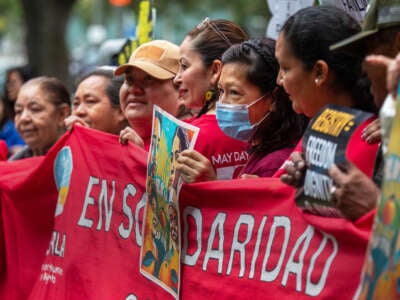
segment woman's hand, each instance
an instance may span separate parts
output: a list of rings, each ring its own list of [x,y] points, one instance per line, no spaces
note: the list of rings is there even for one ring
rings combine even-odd
[[[178,156],[176,169],[180,172],[183,182],[190,183],[204,181],[208,181],[217,180],[216,175],[210,161],[204,156],[195,150],[184,150]]]
[[[366,142],[369,144],[373,144],[381,142],[382,136],[380,119],[378,118],[366,126],[362,133],[362,134],[361,138]]]
[[[303,186],[306,168],[306,164],[302,153],[298,152],[293,152],[290,156],[289,161],[286,163],[285,168],[286,174],[282,174],[281,177],[281,181],[293,187],[298,188]]]
[[[71,115],[64,119],[64,123],[67,130],[71,130],[74,124],[78,124],[85,127],[90,127],[88,123],[87,123],[81,118],[77,116]]]
[[[126,127],[125,129],[121,130],[119,140],[120,143],[125,145],[126,144],[127,144],[129,140],[131,142],[142,148],[144,148],[144,142],[142,138],[137,134],[135,130],[130,127]]]
[[[386,80],[387,88],[388,92],[392,94],[394,98],[396,98],[399,79],[400,79],[400,52],[394,59],[381,55],[370,55],[366,57],[365,61],[369,64],[380,66],[385,66],[387,69],[387,76]]]

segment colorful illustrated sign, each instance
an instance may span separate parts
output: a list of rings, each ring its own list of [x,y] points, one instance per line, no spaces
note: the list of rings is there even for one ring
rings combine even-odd
[[[400,99],[398,95],[396,103],[396,114],[393,121],[388,147],[388,151],[385,158],[382,191],[381,199],[376,213],[374,227],[369,244],[369,247],[364,264],[363,273],[359,291],[355,298],[360,299],[400,299],[400,240],[399,236],[400,228],[400,144],[399,140],[400,132],[400,115],[398,110]]]
[[[176,163],[179,153],[186,149],[193,149],[199,129],[175,118],[156,106],[153,112],[153,119],[152,140],[149,152],[146,187],[148,198],[144,220],[143,243],[141,251],[141,272],[147,277],[159,284],[177,298],[179,293],[180,275],[180,240],[178,196],[181,185],[181,179],[176,169]]]
[[[361,111],[329,104],[322,109],[313,119],[306,131],[303,139],[302,146],[307,166],[304,184],[304,188],[300,190],[296,197],[296,203],[298,206],[320,215],[335,217],[340,217],[341,213],[335,208],[331,199],[330,190],[332,186],[332,180],[328,174],[328,170],[334,162],[340,168],[346,161],[346,156],[347,146],[352,135],[358,126],[372,115]]]

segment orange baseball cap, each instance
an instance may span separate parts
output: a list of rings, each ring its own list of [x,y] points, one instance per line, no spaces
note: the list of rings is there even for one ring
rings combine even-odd
[[[124,74],[127,68],[131,67],[135,67],[140,69],[152,76],[158,79],[172,79],[178,71],[179,65],[179,46],[165,40],[154,40],[139,46],[130,57],[129,62],[120,66],[115,70],[114,74],[119,75]]]

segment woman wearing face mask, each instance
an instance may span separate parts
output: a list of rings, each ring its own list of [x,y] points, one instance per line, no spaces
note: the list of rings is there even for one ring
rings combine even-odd
[[[305,116],[296,114],[291,107],[291,103],[287,95],[281,87],[276,86],[276,78],[280,69],[274,54],[275,42],[271,39],[252,40],[233,46],[226,51],[222,58],[223,67],[219,83],[221,94],[219,101],[216,106],[216,114],[219,127],[228,135],[236,139],[248,142],[249,159],[240,176],[245,177],[271,177],[287,158],[302,135],[309,121]]]
[[[249,160],[241,172],[240,177],[244,178],[255,177],[269,177],[278,169],[289,155],[305,130],[308,121],[306,117],[298,115],[292,110],[290,101],[282,88],[276,87],[276,77],[279,70],[279,66],[275,58],[274,52],[275,42],[270,39],[248,41],[232,46],[223,54],[222,59],[223,66],[218,86],[220,91],[220,98],[216,105],[216,116],[220,129],[227,135],[235,139],[248,143]],[[185,175],[181,175],[183,179],[188,182]],[[196,172],[195,165],[192,173]]]
[[[222,65],[221,56],[231,45],[240,43],[247,40],[247,35],[237,24],[227,20],[211,20],[207,18],[201,23],[192,29],[185,38],[180,47],[179,70],[174,80],[179,87],[179,96],[184,102],[187,107],[200,110],[199,114],[187,122],[200,128],[200,131],[194,149],[182,151],[179,156],[177,168],[188,183],[199,180],[226,179],[231,179],[234,173],[247,162],[246,143],[226,136],[219,128],[215,116],[215,103],[218,98],[218,90],[217,85],[221,72]]]

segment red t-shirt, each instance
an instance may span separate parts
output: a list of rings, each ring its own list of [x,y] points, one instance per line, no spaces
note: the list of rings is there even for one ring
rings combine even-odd
[[[348,143],[346,152],[346,156],[347,160],[351,162],[359,169],[365,174],[372,179],[375,162],[376,157],[379,145],[378,143],[374,144],[369,144],[361,138],[362,132],[366,126],[376,119],[376,116],[370,118],[365,121],[355,130]],[[366,228],[371,228],[373,220],[374,213],[369,212],[365,215],[359,218],[355,223],[359,226]],[[284,166],[288,160],[286,160],[278,171],[271,177],[279,177],[285,173]],[[302,138],[293,151],[294,152],[302,152]]]
[[[150,148],[151,142],[151,138],[150,136],[147,138],[143,139],[143,144],[144,142],[143,149],[147,152],[148,152]]]
[[[200,128],[199,133],[194,148],[196,150],[208,158],[213,166],[217,176],[217,179],[232,179],[234,174],[238,174],[238,168],[242,168],[246,163],[248,159],[247,147],[247,143],[234,139],[226,135],[219,127],[215,115],[208,115],[204,114],[198,118],[192,118],[185,121],[195,126]]]
[[[239,175],[246,174],[250,174],[257,175],[260,177],[270,177],[277,171],[284,161],[288,158],[290,154],[293,150],[293,147],[288,147],[280,149],[267,154],[251,154],[247,164],[243,169]]]
[[[372,178],[376,155],[377,153],[379,144],[369,144],[361,139],[362,132],[365,127],[377,118],[375,117],[371,117],[365,121],[355,130],[348,143],[347,147],[346,156],[347,160],[351,162],[364,173],[371,178]],[[284,166],[287,160],[286,160],[278,170],[272,177],[279,177],[285,173]],[[302,152],[302,143],[303,139],[301,139],[295,148],[292,152]]]

